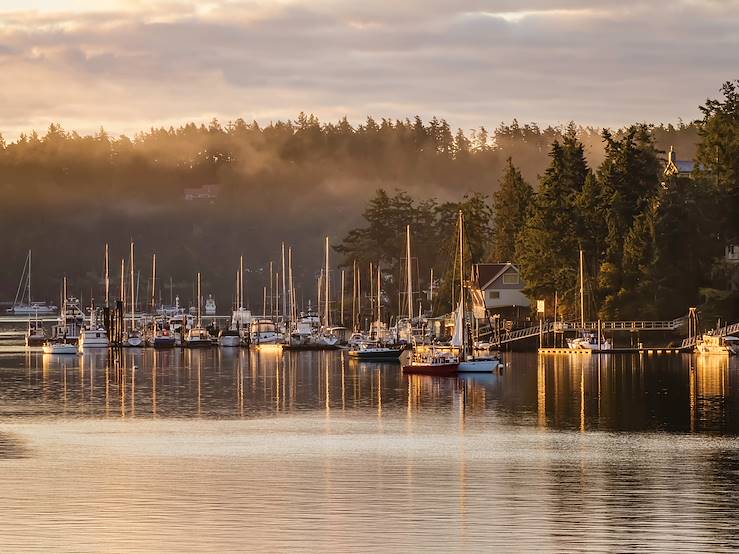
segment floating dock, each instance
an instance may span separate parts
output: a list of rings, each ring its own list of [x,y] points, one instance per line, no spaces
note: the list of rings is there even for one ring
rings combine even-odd
[[[679,347],[652,347],[648,348],[616,348],[599,350],[562,348],[539,348],[538,351],[541,354],[585,354],[587,355],[598,354],[674,354],[687,353],[688,351]]]

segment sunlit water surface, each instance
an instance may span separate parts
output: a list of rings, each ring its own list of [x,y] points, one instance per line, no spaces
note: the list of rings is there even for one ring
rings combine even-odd
[[[339,352],[178,351],[126,350],[119,359],[105,352],[66,359],[6,347],[0,351],[0,551],[29,548],[56,551],[358,551],[481,551],[496,547],[505,551],[717,551],[739,549],[739,368],[735,359],[678,355],[617,357],[509,355],[503,374],[449,379],[401,376],[398,364],[358,364]]]

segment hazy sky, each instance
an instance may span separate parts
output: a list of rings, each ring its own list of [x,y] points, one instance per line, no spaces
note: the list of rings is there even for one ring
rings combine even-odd
[[[28,128],[45,129],[52,120],[71,130],[91,131],[102,124],[112,133],[127,133],[154,125],[241,117],[265,122],[294,117],[301,109],[331,120],[346,115],[355,123],[368,115],[397,117],[438,115],[465,129],[482,124],[490,127],[513,118],[555,124],[571,120],[601,126],[616,126],[635,121],[674,121],[698,117],[697,105],[716,93],[724,80],[739,78],[739,0],[488,0],[389,0],[367,1],[315,0],[196,1],[109,0],[1,0],[0,5],[0,132],[11,138]]]

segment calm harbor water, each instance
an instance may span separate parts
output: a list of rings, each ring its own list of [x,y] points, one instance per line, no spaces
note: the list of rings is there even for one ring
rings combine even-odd
[[[3,493],[0,551],[30,549],[61,551],[374,551],[434,549],[446,551],[514,550],[529,551],[725,551],[739,549],[739,366],[735,358],[700,359],[690,355],[566,356],[509,355],[503,374],[445,379],[401,376],[398,364],[360,364],[337,352],[126,350],[119,359],[105,352],[65,359],[5,346],[0,351],[0,489]]]

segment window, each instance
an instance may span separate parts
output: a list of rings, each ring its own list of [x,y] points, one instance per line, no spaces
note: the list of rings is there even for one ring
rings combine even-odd
[[[488,293],[488,299],[492,300],[496,300],[500,299],[500,291],[494,290],[489,290]]]
[[[509,272],[503,275],[503,284],[514,285],[520,284],[519,283],[519,277],[518,273],[514,272]]]

